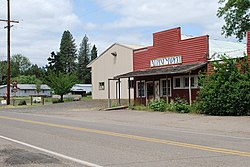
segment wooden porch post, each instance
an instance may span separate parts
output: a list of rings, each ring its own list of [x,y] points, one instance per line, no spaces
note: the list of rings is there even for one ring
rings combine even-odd
[[[192,104],[192,98],[191,85],[191,70],[189,73],[189,101],[190,107]]]
[[[142,87],[141,83],[142,83],[140,79],[140,87],[139,85],[140,91],[137,92],[140,92],[140,105],[142,105]]]
[[[153,76],[153,89],[154,101],[155,99],[155,78]]]
[[[110,79],[108,79],[108,107],[111,107],[110,94]]]
[[[167,105],[169,103],[168,90],[168,76],[166,74],[166,97]]]
[[[118,86],[119,92],[118,90],[119,94],[119,105],[121,105],[121,98],[120,85],[120,77],[118,80]]]
[[[108,79],[108,107],[111,107],[111,103],[110,94],[110,79]]]
[[[129,102],[129,107],[131,104],[131,98],[130,95],[131,97],[130,92],[130,77],[128,77],[128,88]]]

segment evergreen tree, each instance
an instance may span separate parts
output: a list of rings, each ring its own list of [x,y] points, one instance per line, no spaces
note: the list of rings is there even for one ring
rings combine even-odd
[[[91,83],[91,80],[90,69],[87,69],[87,66],[90,61],[90,45],[88,37],[85,35],[80,45],[78,56],[78,78],[81,83]]]
[[[57,58],[55,64],[59,69],[58,73],[59,72],[66,73],[72,73],[76,71],[76,62],[75,62],[77,58],[76,51],[77,53],[76,44],[75,46],[75,41],[73,38],[72,34],[68,31],[64,31],[61,41],[60,46],[60,50],[57,54]]]
[[[51,56],[47,59],[48,61],[48,65],[46,67],[49,71],[58,72],[63,72],[64,70],[62,62],[60,60],[60,53],[55,54],[54,50],[52,53],[51,51]]]
[[[91,61],[93,61],[97,56],[97,49],[95,45],[92,47],[91,54]]]

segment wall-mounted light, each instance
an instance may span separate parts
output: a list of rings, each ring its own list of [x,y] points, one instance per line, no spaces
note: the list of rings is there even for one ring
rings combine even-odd
[[[116,57],[117,55],[117,53],[115,52],[113,52],[110,54]]]

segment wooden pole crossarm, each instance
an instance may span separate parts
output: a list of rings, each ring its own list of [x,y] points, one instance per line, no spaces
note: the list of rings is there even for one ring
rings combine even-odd
[[[11,23],[19,23],[19,21],[17,20],[10,20]],[[0,19],[0,21],[4,22],[8,22],[8,20],[2,19]]]

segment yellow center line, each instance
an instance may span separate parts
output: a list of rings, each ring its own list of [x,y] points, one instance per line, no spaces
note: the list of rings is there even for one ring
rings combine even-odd
[[[250,152],[246,152],[235,150],[227,149],[223,148],[219,148],[206,146],[181,142],[174,141],[148,137],[139,136],[135,135],[126,134],[122,133],[118,133],[107,131],[92,129],[85,128],[79,127],[70,126],[61,124],[57,124],[45,122],[35,121],[17,118],[8,117],[4,116],[0,116],[0,120],[1,119],[16,121],[34,124],[39,125],[43,125],[47,126],[60,128],[74,130],[78,131],[82,131],[92,133],[105,135],[119,137],[124,138],[137,140],[149,142],[158,143],[168,145],[176,146],[180,147],[189,148],[206,151],[220,153],[234,155],[249,157],[250,157]]]

